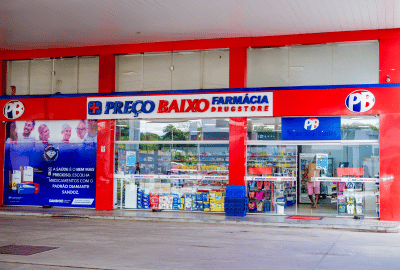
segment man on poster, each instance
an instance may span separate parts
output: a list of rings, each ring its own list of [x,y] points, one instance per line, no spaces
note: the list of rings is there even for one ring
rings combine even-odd
[[[84,138],[84,143],[96,143],[97,141],[97,121],[95,120],[88,120],[87,122],[88,124],[87,133]]]
[[[85,135],[87,131],[87,125],[85,120],[80,120],[78,124],[76,129],[77,135],[78,139],[77,137],[78,142],[83,142],[84,140]]]
[[[36,140],[36,138],[32,135],[32,131],[34,130],[35,125],[35,121],[26,121],[24,126],[22,136],[19,137],[19,140],[23,142],[35,142]]]

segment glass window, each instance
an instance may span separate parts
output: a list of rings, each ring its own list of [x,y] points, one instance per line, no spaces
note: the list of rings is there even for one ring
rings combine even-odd
[[[310,85],[325,85],[362,84],[371,84],[379,82],[379,44],[377,40],[370,42],[361,42],[330,44],[316,45],[308,45],[287,47],[271,48],[248,48],[247,83],[247,87],[297,86]]]
[[[299,212],[305,214],[309,214],[310,210],[309,206],[310,200],[308,194],[308,187],[310,180],[307,174],[310,163],[315,162],[318,164],[318,160],[313,161],[318,155],[327,159],[325,169],[318,170],[316,177],[320,177],[321,182],[316,182],[320,192],[319,199],[319,204],[314,213],[326,215],[353,216],[358,214],[373,217],[379,217],[379,144],[368,144],[366,145],[306,145],[300,146],[299,164],[300,168],[299,174],[300,180]]]
[[[351,43],[333,44],[333,84],[337,85],[344,84],[373,84],[379,82],[379,42],[375,41],[376,42],[356,43]]]
[[[249,145],[247,151],[247,174],[250,176],[284,176],[297,177],[297,146],[273,145]]]
[[[43,60],[31,60],[30,73],[30,95],[48,94],[52,94],[52,83],[53,59],[45,59]]]
[[[93,56],[91,57],[79,57],[78,87],[78,93],[98,93],[99,69],[99,56]]]
[[[152,90],[171,90],[172,78],[171,80],[172,73],[171,75],[172,69],[171,71],[172,61],[172,53],[166,53],[164,54],[145,54],[143,62],[143,90],[149,91]]]
[[[19,61],[9,61],[8,64],[7,93],[7,95],[28,95],[30,86],[29,85],[29,72],[30,60],[21,60]]]
[[[187,120],[177,120],[117,120],[116,127],[117,125],[116,140],[119,141],[202,141],[229,140],[229,119],[209,119]]]
[[[229,50],[208,50],[206,51],[193,51],[141,54],[123,55],[117,56],[116,67],[116,92],[127,92],[147,90],[175,90],[198,89],[229,88]]]
[[[144,58],[143,54],[135,54],[131,55],[123,55],[117,56],[117,60],[116,91],[119,92],[128,92],[139,91],[143,90],[143,58]]]
[[[78,59],[75,57],[71,58],[60,58],[54,59],[54,73],[53,88],[54,88],[53,92],[56,93],[58,92],[64,94],[72,94],[77,93],[78,77]]]
[[[247,185],[249,204],[249,212],[262,212],[280,214],[297,214],[297,146],[279,145],[248,145],[247,150]]]
[[[99,57],[92,57],[74,57],[50,59],[39,59],[16,61],[8,61],[7,95],[25,95],[52,94],[59,93],[64,94],[87,93],[98,93]]]
[[[249,49],[248,50],[248,55],[247,60],[248,66],[247,83],[247,87],[262,87],[269,86],[267,87],[278,86],[284,86],[288,85],[289,72],[288,61],[288,54],[289,52],[288,47],[281,47],[279,48]]]
[[[342,116],[340,120],[341,122],[341,140],[379,140],[379,116]],[[282,127],[281,123],[282,121],[280,117],[268,118],[248,118],[248,124],[247,128],[248,134],[248,140],[259,141],[267,141],[282,140]]]
[[[130,120],[118,120],[116,126],[115,176],[117,191],[115,200],[120,208],[130,208],[143,209],[156,208],[177,210],[204,211],[224,211],[223,204],[226,186],[228,182],[229,158],[228,154],[229,146],[227,142],[229,134],[229,119],[200,119],[183,121],[177,120],[162,121]],[[135,203],[131,203],[132,196],[137,196]]]
[[[211,50],[209,51],[202,51],[203,61],[204,68],[202,74],[202,87],[200,87],[204,89],[225,88],[229,88],[229,50]]]
[[[172,76],[172,89],[176,90],[193,89],[201,89],[201,52],[197,51],[198,52],[185,52],[173,53],[172,56],[173,69]]]
[[[273,118],[248,118],[248,124],[247,128],[248,140],[266,141],[281,140],[282,135],[281,130],[281,118],[277,117]]]
[[[379,116],[342,116],[341,119],[341,136],[342,140],[379,140]]]

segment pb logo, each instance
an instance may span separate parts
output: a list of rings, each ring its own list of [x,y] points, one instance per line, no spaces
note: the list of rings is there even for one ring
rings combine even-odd
[[[350,111],[355,112],[365,112],[369,110],[373,107],[375,103],[375,99],[374,95],[370,92],[366,90],[357,90],[355,91],[354,91],[348,95],[345,102],[346,106]]]
[[[306,120],[304,124],[304,129],[309,130],[316,130],[314,129],[318,128],[319,124],[319,120],[316,118],[310,118],[306,119]]]
[[[88,114],[91,115],[100,115],[102,112],[102,103],[99,101],[90,101],[88,104]]]
[[[9,119],[16,119],[23,115],[24,111],[24,106],[22,102],[21,101],[13,100],[5,104],[3,111],[4,116]]]

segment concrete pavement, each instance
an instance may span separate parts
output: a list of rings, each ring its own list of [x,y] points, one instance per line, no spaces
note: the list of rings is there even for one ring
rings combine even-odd
[[[400,231],[400,222],[385,221],[381,221],[377,219],[368,219],[360,220],[349,218],[325,217],[321,220],[300,220],[286,219],[286,216],[259,214],[249,214],[245,217],[226,217],[224,213],[202,212],[170,211],[153,212],[150,210],[123,210],[117,209],[109,211],[98,211],[90,209],[53,208],[31,207],[26,207],[20,206],[16,207],[4,206],[0,208],[0,216],[3,215],[55,217],[59,216],[64,217],[68,217],[96,219],[113,219],[143,221],[172,222],[198,223],[215,224],[240,225],[247,225],[271,227],[319,228],[363,231],[370,232],[391,232],[396,233]]]
[[[384,269],[399,269],[400,261],[400,234],[357,232],[346,230],[287,228],[241,225],[218,224],[145,221],[81,218],[77,216],[32,216],[0,215],[0,248],[10,245],[39,247],[43,246],[55,248],[51,250],[27,256],[22,255],[0,254],[0,269],[8,270],[37,269],[53,270],[66,269],[113,269],[117,270],[134,269],[230,269]]]

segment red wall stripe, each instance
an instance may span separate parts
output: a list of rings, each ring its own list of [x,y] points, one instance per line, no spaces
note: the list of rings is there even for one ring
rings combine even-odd
[[[396,221],[400,221],[400,143],[400,114],[382,114],[380,117],[380,171],[380,216],[381,220]]]
[[[97,150],[96,175],[96,210],[113,210],[113,187],[114,157],[114,135],[115,124],[114,120],[99,120],[98,123]],[[99,93],[110,93],[115,92],[115,55],[100,55],[99,60]],[[85,114],[86,112],[86,105],[85,107]]]
[[[116,62],[115,59],[115,55],[110,54],[108,55],[100,55],[99,58],[99,87],[98,92],[101,93],[111,93],[115,92],[115,66]]]
[[[113,120],[98,120],[97,147],[96,174],[96,203],[95,210],[113,210],[113,185],[114,179],[113,175],[114,153],[114,134],[115,126]],[[104,147],[104,152],[102,151],[102,147]]]
[[[246,158],[247,150],[246,152],[247,128],[247,118],[243,117],[231,117],[229,121],[229,185],[245,185],[246,167]],[[242,88],[246,87],[247,79],[247,48],[243,47],[230,49],[229,72],[229,88]]]
[[[0,206],[4,205],[3,204],[4,186],[4,162],[5,158],[4,149],[4,145],[6,138],[6,127],[5,123],[1,122],[0,123],[0,143],[1,141],[0,148],[0,160],[3,161],[3,166],[0,166]]]

